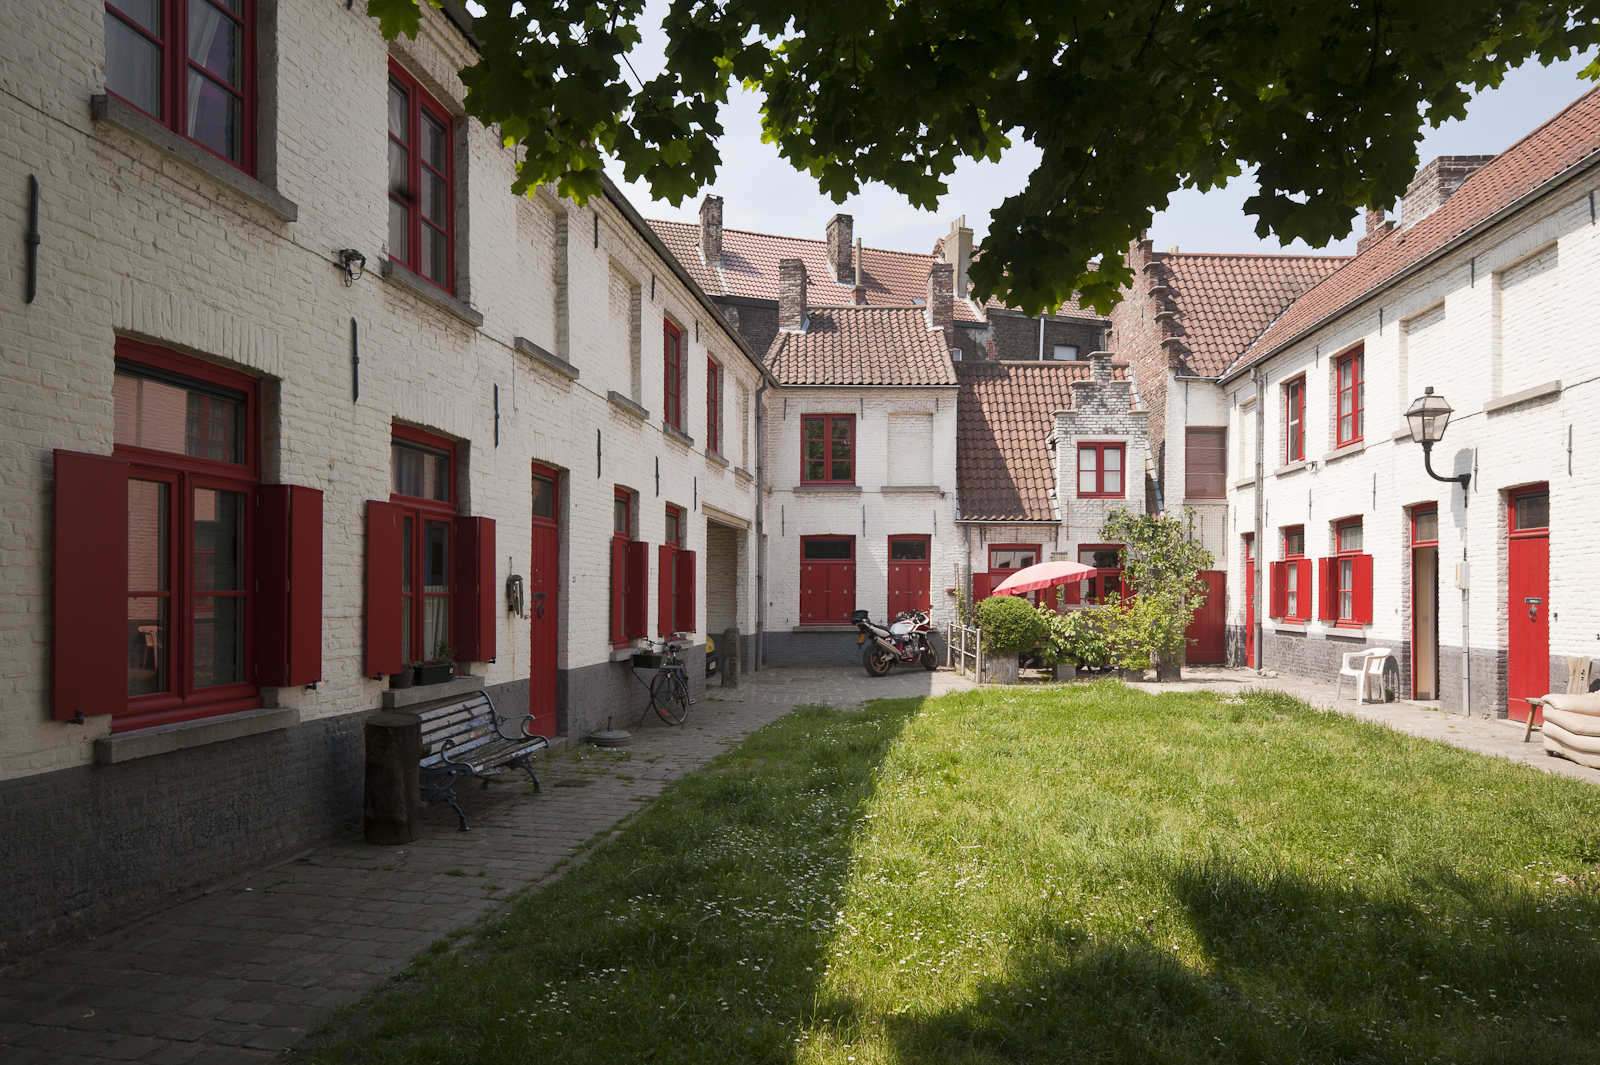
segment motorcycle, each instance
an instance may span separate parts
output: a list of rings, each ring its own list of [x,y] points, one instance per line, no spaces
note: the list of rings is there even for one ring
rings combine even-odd
[[[862,646],[862,662],[869,676],[882,677],[897,663],[907,664],[920,663],[925,670],[932,672],[938,668],[937,654],[929,640],[930,620],[926,611],[901,612],[886,628],[872,623],[866,610],[855,610],[850,617],[858,629],[858,646]]]

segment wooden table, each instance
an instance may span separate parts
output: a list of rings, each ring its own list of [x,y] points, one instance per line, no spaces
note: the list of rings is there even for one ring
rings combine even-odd
[[[1546,701],[1542,698],[1535,698],[1531,697],[1526,700],[1529,707],[1529,711],[1524,733],[1523,742],[1529,742],[1534,722],[1535,706],[1542,710]]]

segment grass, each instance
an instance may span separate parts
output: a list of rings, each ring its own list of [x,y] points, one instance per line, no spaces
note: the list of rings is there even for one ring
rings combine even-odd
[[[405,980],[345,1018],[296,1057],[329,1063],[672,1062],[1571,1062],[1600,1060],[1599,790],[1310,708],[1283,696],[1144,695],[1112,682],[1023,692],[990,689],[922,701],[877,702],[854,714],[805,707],[760,731],[705,770],[683,780],[557,883],[520,901],[473,940],[420,957]]]

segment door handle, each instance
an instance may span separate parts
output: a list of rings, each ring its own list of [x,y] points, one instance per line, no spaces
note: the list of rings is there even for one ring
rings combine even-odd
[[[1528,613],[1530,622],[1537,622],[1537,613],[1538,607],[1535,605],[1528,605]]]
[[[542,619],[545,614],[544,601],[539,601],[535,603],[536,616]]]

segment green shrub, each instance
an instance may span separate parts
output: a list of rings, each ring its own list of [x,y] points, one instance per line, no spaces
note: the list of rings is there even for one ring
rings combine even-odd
[[[983,600],[979,605],[976,613],[986,652],[1001,654],[1020,653],[1032,650],[1046,631],[1046,622],[1027,600],[1016,596],[1002,595]]]
[[[1114,656],[1111,638],[1117,623],[1116,609],[1111,607],[1072,610],[1059,614],[1047,607],[1040,607],[1038,613],[1048,629],[1040,648],[1040,657],[1047,664],[1072,663],[1080,667],[1097,667],[1111,664]]]

